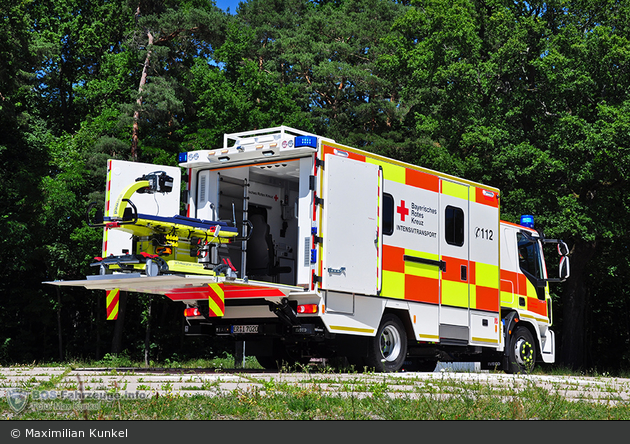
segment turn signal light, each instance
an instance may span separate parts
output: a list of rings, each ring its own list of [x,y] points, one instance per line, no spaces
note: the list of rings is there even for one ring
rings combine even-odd
[[[193,308],[186,308],[184,311],[184,316],[187,317],[192,317],[201,316],[201,314],[198,308]]]
[[[304,305],[298,305],[297,309],[297,313],[300,314],[314,314],[318,312],[318,305],[316,304],[306,304]]]

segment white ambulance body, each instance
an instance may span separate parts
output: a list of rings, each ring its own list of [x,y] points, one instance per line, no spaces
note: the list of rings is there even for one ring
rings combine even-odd
[[[222,223],[238,231],[239,236],[222,243],[200,242],[205,246],[195,252],[206,273],[187,274],[164,268],[160,275],[123,278],[119,272],[82,282],[85,287],[158,293],[186,304],[187,334],[231,337],[245,342],[247,355],[255,355],[264,367],[275,367],[282,362],[308,362],[312,357],[345,358],[359,369],[366,367],[379,371],[432,370],[438,361],[475,361],[511,372],[530,372],[536,361],[554,362],[555,352],[548,281],[561,281],[568,276],[568,255],[564,242],[546,238],[534,228],[499,221],[500,190],[335,143],[331,140],[285,127],[225,135],[223,148],[182,153],[178,159],[188,178],[185,202],[187,221]],[[543,252],[543,243],[556,243],[561,257],[561,270],[557,279],[548,279]],[[178,224],[179,244],[190,250],[191,240]],[[224,273],[226,263],[233,265]]]

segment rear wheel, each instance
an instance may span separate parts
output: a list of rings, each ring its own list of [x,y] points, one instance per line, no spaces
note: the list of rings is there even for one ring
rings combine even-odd
[[[407,336],[402,321],[396,315],[390,314],[385,314],[382,319],[380,326],[375,337],[371,339],[366,362],[368,367],[373,369],[378,372],[396,372],[401,369],[406,357],[407,349]]]
[[[532,333],[525,327],[517,327],[511,337],[508,353],[508,364],[506,370],[507,373],[516,374],[520,373],[525,374],[529,373],[534,369],[536,354],[536,345]]]

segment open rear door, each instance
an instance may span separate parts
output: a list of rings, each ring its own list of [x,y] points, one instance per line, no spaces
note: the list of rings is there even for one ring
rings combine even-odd
[[[322,288],[328,290],[376,295],[379,286],[380,266],[380,206],[382,189],[380,182],[379,166],[336,155],[327,155],[325,159],[323,222],[322,230],[323,242],[323,255]]]

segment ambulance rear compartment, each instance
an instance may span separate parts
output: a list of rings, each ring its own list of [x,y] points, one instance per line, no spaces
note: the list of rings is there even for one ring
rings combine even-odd
[[[308,286],[310,282],[310,218],[311,198],[308,179],[313,167],[313,156],[229,167],[191,171],[190,201],[189,216],[204,220],[216,220],[228,222],[238,228],[242,239],[219,247],[219,260],[229,259],[236,269],[239,278],[290,285]]]

